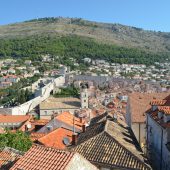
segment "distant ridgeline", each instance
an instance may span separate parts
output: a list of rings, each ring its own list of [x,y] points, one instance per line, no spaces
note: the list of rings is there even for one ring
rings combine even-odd
[[[50,34],[51,35],[39,35],[23,37],[11,38],[4,38],[0,39],[0,57],[2,58],[10,56],[16,58],[29,57],[34,60],[35,60],[43,54],[50,54],[56,56],[63,56],[62,60],[64,61],[71,57],[76,59],[81,62],[83,58],[88,57],[94,59],[104,59],[109,62],[124,63],[129,63],[144,64],[149,65],[155,62],[162,62],[166,60],[166,59],[170,59],[170,53],[167,52],[157,53],[146,51],[139,48],[135,48],[121,47],[117,45],[106,44],[98,42],[91,38],[84,37],[75,35],[64,35],[62,36]]]
[[[21,23],[17,23],[4,26],[0,26],[0,57],[8,57],[10,56],[16,58],[29,57],[36,60],[43,54],[50,54],[56,56],[63,56],[62,61],[67,63],[68,58],[74,58],[81,62],[83,58],[88,57],[94,59],[104,59],[109,62],[124,63],[128,63],[145,64],[149,65],[155,62],[162,62],[167,60],[165,59],[170,59],[170,33],[150,31],[146,31],[140,28],[126,26],[119,24],[102,23],[84,20],[80,18],[47,17],[45,18],[40,18],[27,21]]]
[[[93,22],[85,20],[84,20],[81,18],[71,18],[55,17],[46,17],[44,18],[39,18],[26,21],[24,22],[39,22],[37,21],[41,22],[54,23],[55,21],[55,23],[59,22],[57,23],[63,22],[69,24],[71,24],[83,26],[88,26],[97,28],[98,27],[102,27],[111,28],[111,25],[113,24],[108,24],[104,26],[103,24],[101,25],[97,24],[97,22]],[[133,27],[133,28],[140,29],[140,28]]]

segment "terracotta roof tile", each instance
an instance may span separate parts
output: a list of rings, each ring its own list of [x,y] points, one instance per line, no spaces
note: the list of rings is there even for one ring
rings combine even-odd
[[[167,100],[155,100],[157,99],[151,101],[151,105],[156,105],[160,106],[165,104]]]
[[[16,170],[20,169],[29,170],[48,170],[64,170],[74,155],[74,153],[72,152],[60,150],[54,148],[46,147],[39,145],[33,145],[25,154],[22,158],[15,163],[15,165],[9,170]]]
[[[158,106],[158,110],[163,112],[165,114],[170,114],[170,106]]]
[[[67,144],[64,143],[64,138],[68,140],[70,143],[71,145],[72,141],[72,137],[73,133],[71,130],[66,129],[62,127],[60,128],[59,128],[53,131],[38,139],[38,142],[46,146],[50,147],[54,147],[60,149],[65,149],[67,145]]]
[[[31,131],[35,131],[35,127],[38,125],[39,126],[45,126],[48,122],[49,124],[49,120],[45,119],[36,120],[34,119],[30,121],[31,127],[32,128],[28,130]]]
[[[21,152],[18,151],[14,149],[6,147],[7,148],[1,149],[0,150],[0,168],[1,170],[5,170],[11,167],[21,156]]]
[[[77,145],[72,148],[75,151],[79,153],[85,157],[88,160],[97,165],[103,165],[107,167],[113,168],[132,169],[150,170],[151,169],[146,163],[145,165],[144,159],[141,152],[138,151],[134,143],[133,137],[130,133],[125,123],[119,123],[121,122],[116,123],[111,121],[106,120],[108,121],[101,122],[91,126],[87,127],[86,131],[78,136],[78,140]]]
[[[3,123],[19,123],[24,122],[30,119],[32,117],[28,115],[6,115],[0,114],[0,122]]]
[[[158,110],[154,111],[153,113],[153,111],[147,114],[149,114],[152,118],[152,119],[156,121],[154,122],[156,122],[161,126],[164,128],[170,128],[170,122],[166,122],[166,124],[163,120],[163,118],[159,119],[161,118],[158,118]]]
[[[46,135],[45,133],[40,133],[32,132],[30,136],[31,140],[34,141],[35,141],[42,137]]]
[[[162,100],[169,96],[170,94],[170,93],[133,93],[129,95],[129,99],[131,114],[131,121],[134,122],[145,122],[146,118],[145,116],[145,112],[150,109],[151,105],[150,104],[153,99],[155,100],[159,99],[157,100]]]
[[[112,116],[111,116],[107,113],[109,112],[106,112],[102,114],[95,117],[90,120],[90,125],[91,125],[101,122],[105,120],[110,116],[110,117],[114,117]]]
[[[156,122],[161,126],[165,128],[169,128],[170,126],[170,121],[165,122],[162,115],[160,118],[158,115],[159,111],[160,112],[164,114],[165,116],[170,115],[170,95],[166,97],[165,97],[163,101],[165,101],[162,105],[156,104],[158,105],[154,104],[157,106],[154,111],[152,108],[147,111],[149,112],[147,112],[155,121]]]
[[[50,121],[46,119],[41,119],[39,120],[32,120],[30,121],[32,125],[44,125],[48,123]]]
[[[81,123],[81,119],[74,116],[72,116],[74,115],[68,112],[64,112],[60,114],[55,118],[58,120],[64,122],[69,125],[73,126],[73,117],[74,119],[74,123],[76,128],[81,129],[82,129],[82,125],[85,123],[84,119]]]

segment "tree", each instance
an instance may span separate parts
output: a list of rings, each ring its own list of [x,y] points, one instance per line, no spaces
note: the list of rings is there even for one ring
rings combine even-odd
[[[63,88],[60,89],[61,91],[55,94],[54,93],[54,97],[68,97],[72,96],[79,97],[79,90],[77,88],[70,86],[71,87]]]
[[[40,66],[39,69],[40,72],[44,72],[47,71],[47,66],[44,64]]]
[[[27,59],[34,61],[33,64],[35,66],[40,66],[42,59],[42,55],[50,54],[52,56],[61,56],[57,62],[63,63],[72,67],[74,67],[68,58],[71,56],[73,58],[78,62],[81,63],[82,59],[86,57],[93,59],[104,59],[109,62],[121,63],[125,63],[142,64],[150,65],[157,61],[158,62],[163,62],[167,59],[170,59],[170,52],[163,52],[155,53],[150,51],[146,51],[140,48],[131,48],[118,46],[116,45],[99,43],[94,40],[90,38],[72,35],[73,36],[64,36],[61,37],[52,35],[38,35],[26,37],[22,37],[11,39],[0,39],[0,57],[11,56],[11,57],[21,59],[19,62],[22,63]],[[45,67],[40,68],[45,72]],[[53,64],[57,61],[55,60]]]
[[[27,101],[26,100],[25,92],[26,91],[23,90],[19,91],[18,96],[18,102],[21,104]]]
[[[0,148],[6,147],[10,147],[16,149],[20,151],[24,151],[24,152],[28,150],[32,145],[32,142],[27,134],[21,131],[17,131],[16,133],[11,132],[7,130],[7,133],[1,134],[0,135]]]

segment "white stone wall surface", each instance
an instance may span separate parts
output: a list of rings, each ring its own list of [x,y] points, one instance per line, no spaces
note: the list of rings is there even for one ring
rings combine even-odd
[[[55,88],[61,86],[63,86],[65,82],[65,78],[61,76],[62,77],[59,77],[55,79],[42,88],[40,88],[36,94],[40,94],[38,96],[31,100],[25,103],[20,105],[21,106],[17,106],[12,108],[0,108],[0,113],[4,113],[5,112],[6,114],[19,115],[24,115],[29,112],[31,111],[43,101],[49,97],[51,92]]]

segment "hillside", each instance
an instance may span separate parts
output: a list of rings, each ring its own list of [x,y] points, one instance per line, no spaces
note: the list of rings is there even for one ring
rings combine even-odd
[[[0,38],[4,38],[9,37],[7,38],[22,36],[26,36],[38,34],[59,34],[66,35],[71,34],[88,37],[93,38],[102,42],[111,43],[124,46],[133,47],[141,47],[145,49],[153,51],[166,52],[170,52],[170,33],[166,33],[150,31],[146,31],[142,29],[133,27],[125,26],[118,24],[114,24],[100,23],[88,21],[80,19],[62,18],[42,18],[44,19],[34,20],[26,22],[14,24],[4,26],[0,26]]]
[[[151,31],[146,31],[142,29],[134,27],[126,26],[118,24],[113,24],[92,22],[77,18],[43,18],[41,19],[28,21],[4,26],[0,26],[0,56],[24,57],[34,56],[46,53],[50,53],[54,55],[61,55],[74,57],[79,58],[87,57],[96,58],[105,58],[112,62],[120,62],[121,57],[121,62],[134,63],[146,63],[147,61],[150,63],[152,62],[148,60],[156,61],[160,61],[169,58],[170,54],[170,33],[157,32]]]

